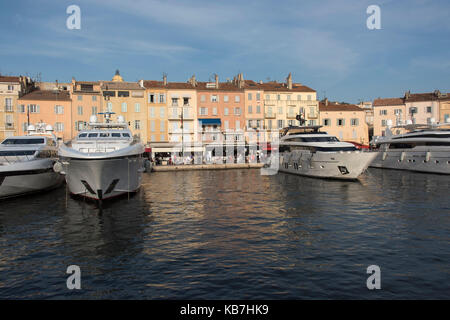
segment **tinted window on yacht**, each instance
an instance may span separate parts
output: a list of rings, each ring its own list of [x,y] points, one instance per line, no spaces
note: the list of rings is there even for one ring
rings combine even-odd
[[[43,144],[44,142],[44,138],[39,138],[23,139],[19,139],[9,138],[4,141],[1,143],[6,145],[13,144]]]
[[[98,135],[98,133],[91,133],[87,136],[90,138],[97,137]]]
[[[34,155],[35,151],[33,150],[16,150],[14,151],[0,151],[0,156],[27,156]]]
[[[100,133],[100,137],[109,137],[109,133]]]
[[[393,143],[389,145],[389,149],[410,149],[415,147],[417,145],[414,143]]]
[[[120,137],[120,133],[111,133],[111,136],[114,137]]]
[[[130,137],[129,133],[123,133],[123,135],[122,133],[123,137]]]
[[[87,133],[82,133],[81,135],[80,133],[78,137],[80,138],[87,137]]]
[[[287,141],[298,142],[339,142],[339,140],[335,137],[299,137],[295,138],[292,138]]]

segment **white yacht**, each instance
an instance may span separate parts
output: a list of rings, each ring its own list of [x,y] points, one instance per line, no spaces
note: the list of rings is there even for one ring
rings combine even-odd
[[[61,145],[59,150],[60,162],[55,165],[55,171],[65,175],[67,185],[72,194],[98,200],[102,200],[128,193],[137,191],[141,185],[142,174],[144,170],[143,159],[144,147],[137,138],[133,138],[132,134],[122,116],[117,116],[117,122],[111,122],[112,112],[101,113],[105,118],[105,123],[99,123],[95,115],[91,116],[88,130],[81,131],[76,138],[66,144]]]
[[[284,128],[283,130],[279,146],[279,171],[314,177],[353,180],[358,178],[368,167],[370,163],[376,156],[376,152],[366,152],[357,150],[353,144],[345,142],[340,142],[336,137],[320,131],[321,126],[313,126],[293,127]]]
[[[32,125],[28,126],[28,134],[25,136],[15,136],[7,138],[0,144],[0,198],[7,198],[52,189],[61,185],[64,180],[61,176],[53,171],[53,166],[57,159],[57,139],[53,134],[53,130],[51,126],[39,122],[36,126]]]
[[[371,165],[372,167],[404,170],[433,173],[442,174],[450,174],[450,123],[438,124],[429,123],[431,124],[409,124],[396,126],[391,128],[401,128],[407,131],[403,134],[393,135],[389,125],[386,131],[386,137],[376,140],[375,143],[379,151],[377,156]]]

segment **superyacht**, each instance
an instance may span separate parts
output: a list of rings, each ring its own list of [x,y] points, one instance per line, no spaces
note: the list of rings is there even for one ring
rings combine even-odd
[[[111,118],[112,112],[100,113],[104,115],[105,122],[99,123],[96,115],[91,116],[88,130],[83,130],[79,132],[75,139],[61,146],[59,150],[60,162],[55,166],[55,170],[65,175],[67,185],[71,194],[82,196],[96,200],[102,200],[137,191],[141,185],[142,174],[145,169],[143,163],[144,146],[140,142],[138,138],[134,138],[122,116],[118,116],[116,122],[112,122]]]
[[[52,189],[62,185],[64,179],[58,174],[53,171],[53,166],[57,159],[57,140],[53,133],[53,129],[51,125],[46,125],[42,122],[35,125],[29,125],[27,129],[27,135],[23,136],[15,136],[6,138],[0,145],[0,199],[14,197],[46,190]]]
[[[279,148],[279,171],[312,177],[352,180],[357,179],[368,167],[370,163],[376,156],[375,152],[358,151],[353,144],[345,142],[341,142],[334,136],[318,130],[323,126],[303,126],[297,127],[291,126],[282,130]]]
[[[432,123],[428,124],[410,124],[400,125],[391,128],[405,129],[406,133],[393,135],[389,125],[386,131],[386,136],[375,141],[376,147],[379,151],[377,156],[371,165],[372,167],[413,171],[441,174],[450,174],[450,123],[436,124]]]

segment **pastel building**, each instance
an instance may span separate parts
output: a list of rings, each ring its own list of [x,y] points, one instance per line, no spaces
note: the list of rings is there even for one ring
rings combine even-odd
[[[71,91],[72,105],[73,110],[72,121],[74,128],[73,132],[75,136],[79,130],[86,129],[91,115],[97,115],[97,113],[101,111],[101,102],[102,100],[100,83],[96,81],[77,81],[74,78],[70,87]]]
[[[243,85],[244,91],[244,95],[245,123],[246,121],[245,130],[246,130],[245,137],[246,141],[250,143],[254,143],[263,142],[266,140],[265,129],[264,96],[264,92],[258,85],[255,81],[249,80],[245,80]],[[237,81],[242,81],[242,78]]]
[[[19,76],[0,76],[0,141],[8,137],[13,136],[18,134],[19,125],[18,124],[18,99],[32,89],[33,84],[30,78]]]
[[[17,121],[20,126],[18,132],[19,135],[26,134],[28,124],[34,124],[41,122],[52,125],[56,136],[63,141],[69,141],[75,134],[72,122],[72,117],[73,113],[72,106],[72,100],[69,91],[56,89],[54,90],[35,90],[25,95],[18,99],[18,119]]]
[[[243,88],[231,82],[220,82],[216,74],[214,82],[198,82],[196,86],[198,104],[197,108],[198,120],[198,139],[204,142],[223,141],[233,142],[236,141],[244,141],[245,117],[245,100]]]
[[[117,69],[112,81],[100,81],[100,85],[102,98],[100,104],[100,108],[102,112],[106,111],[115,113],[115,116],[123,116],[126,122],[128,122],[132,134],[140,137],[142,143],[146,144],[148,141],[148,128],[147,111],[145,97],[145,89],[142,82],[125,82]]]
[[[373,136],[376,137],[385,136],[387,127],[390,122],[395,126],[405,122],[406,118],[406,106],[402,98],[379,98],[374,100],[373,105],[373,112],[374,116],[373,125]]]
[[[326,99],[319,104],[321,124],[323,126],[322,130],[330,134],[335,136],[342,141],[354,142],[365,145],[369,144],[368,124],[366,122],[366,115],[365,110],[355,105],[349,104],[342,104],[330,102]]]
[[[168,129],[168,117],[167,94],[167,87],[164,83],[164,81],[143,81],[143,85],[145,88],[146,107],[148,116],[147,121],[148,135],[150,144],[165,142],[169,142]]]

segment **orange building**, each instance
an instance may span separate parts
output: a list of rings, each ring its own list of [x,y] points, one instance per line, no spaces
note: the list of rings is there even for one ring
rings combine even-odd
[[[72,105],[72,100],[70,96],[70,92],[61,90],[37,90],[23,96],[18,99],[18,123],[20,126],[18,134],[22,135],[26,134],[27,124],[35,124],[39,122],[44,122],[53,126],[54,132],[56,136],[64,141],[70,140],[74,134],[72,123],[73,114]]]
[[[72,123],[74,127],[72,131],[73,134],[76,135],[78,131],[85,129],[91,115],[95,115],[99,112],[101,112],[100,104],[101,102],[101,90],[99,82],[95,82],[77,81],[72,78],[71,93],[73,111],[72,118]]]
[[[219,141],[225,139],[235,141],[243,141],[243,134],[245,127],[245,108],[244,89],[234,82],[224,82],[220,83],[217,74],[214,82],[198,82],[196,86],[197,92],[197,105],[198,125],[199,141],[209,142],[214,141]]]

